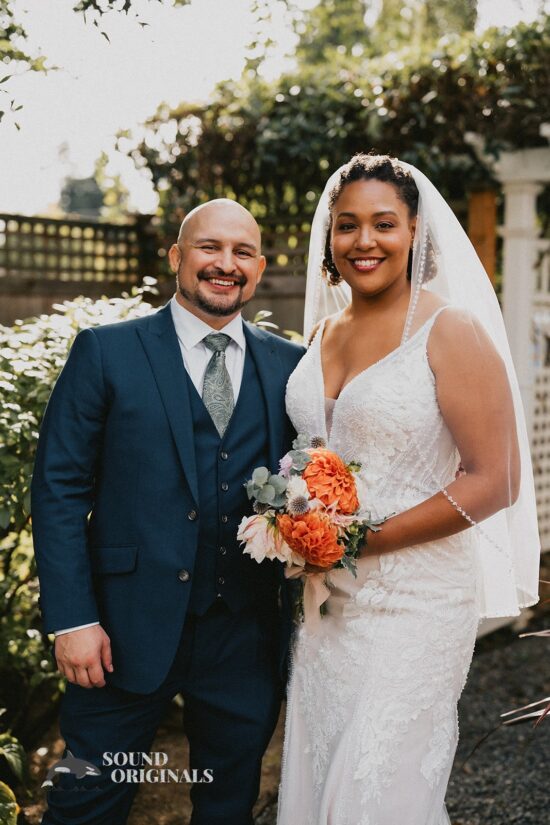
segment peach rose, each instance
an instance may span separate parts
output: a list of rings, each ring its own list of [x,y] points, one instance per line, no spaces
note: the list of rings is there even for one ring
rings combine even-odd
[[[323,512],[317,510],[308,512],[302,515],[293,517],[286,514],[277,516],[277,525],[287,545],[311,564],[322,567],[330,567],[340,560],[344,552],[344,547],[337,543],[338,535],[336,526],[332,524],[329,517]]]
[[[314,449],[307,451],[312,459],[307,465],[303,472],[302,477],[306,482],[311,496],[318,499],[327,507],[337,501],[337,509],[344,514],[353,514],[359,507],[355,482],[352,473],[337,454],[327,449]]]

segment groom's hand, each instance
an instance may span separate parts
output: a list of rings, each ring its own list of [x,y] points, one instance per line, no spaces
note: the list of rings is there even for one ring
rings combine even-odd
[[[55,644],[55,654],[59,671],[72,683],[85,688],[100,687],[105,686],[104,669],[109,672],[113,672],[110,639],[100,625],[96,625],[66,633],[56,637]]]

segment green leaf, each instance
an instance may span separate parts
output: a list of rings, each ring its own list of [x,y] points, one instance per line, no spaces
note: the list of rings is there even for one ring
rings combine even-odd
[[[258,488],[257,487],[252,481],[249,481],[244,484],[247,494],[248,498],[251,499],[255,498],[256,493]]]
[[[273,313],[271,311],[265,310],[260,310],[255,315],[252,323],[257,324],[262,321],[269,317],[271,317]]]
[[[14,775],[20,782],[24,782],[24,777],[26,762],[26,756],[22,745],[17,739],[8,734],[2,734],[0,737],[0,756],[5,759]]]
[[[252,479],[253,483],[257,486],[261,486],[267,483],[269,478],[270,474],[269,470],[265,467],[260,467],[255,469],[252,475]]]
[[[305,452],[301,450],[292,450],[289,454],[292,460],[293,468],[294,469],[300,472],[312,461],[311,456]]]
[[[282,476],[276,475],[271,475],[269,478],[269,484],[274,488],[275,492],[279,495],[285,492],[287,488],[288,484],[288,480]]]
[[[10,511],[6,508],[0,506],[0,529],[6,530],[10,524],[11,516]]]
[[[293,330],[283,329],[282,331],[285,336],[289,338],[293,342],[299,344],[303,344],[304,338],[302,334],[297,332]]]
[[[256,497],[258,502],[262,504],[272,504],[276,496],[275,488],[269,484],[265,484],[258,493]]]
[[[17,821],[19,810],[14,793],[8,785],[3,782],[0,782],[0,822],[3,825],[17,825]]]
[[[357,579],[357,567],[354,559],[344,554],[339,562],[334,566],[346,569]]]

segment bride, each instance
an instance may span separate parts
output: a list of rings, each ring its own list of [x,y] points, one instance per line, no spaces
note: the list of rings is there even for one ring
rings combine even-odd
[[[331,570],[326,577],[330,592],[322,620],[301,625],[296,641],[289,689],[278,825],[444,825],[449,822],[443,801],[457,743],[457,703],[470,665],[479,618],[514,615],[537,600],[538,539],[532,470],[520,397],[498,304],[490,283],[468,239],[445,201],[420,171],[388,156],[357,155],[331,177],[319,204],[312,229],[306,300],[305,334],[310,338],[310,348],[288,382],[287,408],[297,432],[320,436],[348,461],[360,461],[359,488],[362,511],[374,518],[388,517],[378,533],[369,531],[355,578],[345,570]]]

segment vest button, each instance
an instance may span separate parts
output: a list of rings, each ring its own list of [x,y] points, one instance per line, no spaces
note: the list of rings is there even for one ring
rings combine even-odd
[[[227,452],[223,451],[220,454],[221,459],[224,460],[228,460],[229,457]]]
[[[225,584],[225,580],[224,578],[220,576],[217,581],[219,582],[217,583],[221,586]]]
[[[221,488],[223,492],[228,491],[229,487],[228,483],[227,482],[223,482],[221,485]]]
[[[229,520],[227,515],[222,515],[221,518],[222,523],[227,523],[228,521]]]
[[[191,510],[188,514],[188,518],[191,522],[192,521],[196,520],[198,514],[197,513],[195,510]]]
[[[178,573],[178,578],[181,582],[185,582],[189,581],[190,577],[190,575],[189,571],[185,569],[181,569]]]
[[[219,551],[221,555],[225,555],[227,551],[226,548],[227,547],[221,546],[219,547]]]

